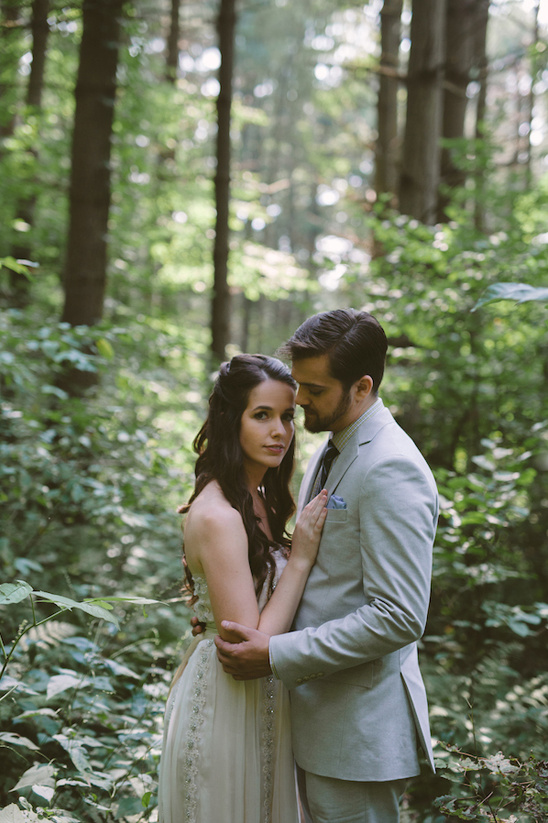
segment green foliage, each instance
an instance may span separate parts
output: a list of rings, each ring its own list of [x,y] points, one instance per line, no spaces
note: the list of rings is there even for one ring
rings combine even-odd
[[[457,794],[438,797],[434,803],[450,820],[489,821],[496,823],[534,823],[546,819],[548,812],[548,762],[531,757],[524,761],[513,758],[506,758],[500,751],[488,757],[480,757],[463,753],[455,747],[447,746],[447,760],[437,764],[445,778],[458,784]]]
[[[10,752],[9,764],[2,774],[2,796],[15,801],[4,809],[4,817],[9,809],[17,820],[17,800],[31,820],[44,818],[60,821],[122,819],[142,812],[148,806],[154,785],[158,759],[159,721],[167,689],[165,673],[157,667],[158,637],[150,630],[136,643],[128,643],[125,629],[115,634],[92,625],[93,640],[84,625],[60,622],[57,618],[68,609],[79,609],[93,616],[117,623],[110,602],[91,600],[76,602],[69,598],[32,591],[28,584],[3,584],[0,606],[30,598],[37,603],[51,602],[59,608],[53,615],[39,616],[32,601],[32,621],[22,623],[7,652],[8,671],[0,680],[0,723],[6,730],[0,732],[0,746]],[[123,597],[119,601],[130,603],[156,602],[139,598]],[[48,631],[38,631],[46,623]]]
[[[31,820],[34,810],[55,820],[147,819],[153,814],[162,716],[168,685],[184,638],[189,634],[187,609],[179,592],[181,577],[178,504],[189,497],[192,480],[191,442],[203,415],[205,398],[203,365],[205,342],[172,324],[151,320],[124,327],[68,328],[64,323],[47,325],[36,309],[3,313],[0,355],[1,416],[0,505],[4,525],[0,547],[5,582],[0,588],[3,665],[6,669],[0,684],[0,746],[9,749],[9,765],[0,777],[0,796],[9,809],[17,800]],[[100,373],[103,383],[76,398],[57,386],[68,364]],[[147,616],[143,611],[147,603],[154,603]]]

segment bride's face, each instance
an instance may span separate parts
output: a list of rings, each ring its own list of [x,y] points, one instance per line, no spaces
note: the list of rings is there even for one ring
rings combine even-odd
[[[289,447],[294,435],[295,391],[285,383],[271,379],[267,379],[255,387],[250,393],[247,406],[242,415],[240,427],[240,442],[244,457],[244,467],[249,477],[262,476],[268,468],[279,466]]]

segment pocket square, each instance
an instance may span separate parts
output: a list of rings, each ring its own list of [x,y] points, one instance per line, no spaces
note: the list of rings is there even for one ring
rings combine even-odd
[[[326,507],[329,509],[346,509],[347,507],[346,501],[343,498],[336,495],[332,495],[329,499]]]

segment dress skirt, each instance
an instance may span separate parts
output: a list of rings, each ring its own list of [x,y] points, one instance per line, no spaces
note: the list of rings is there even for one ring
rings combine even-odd
[[[272,676],[256,680],[237,681],[225,673],[217,658],[213,636],[215,632],[208,628],[191,649],[188,658],[177,673],[166,707],[163,744],[159,784],[159,823],[299,823],[294,763],[291,744],[288,694],[283,684]]]

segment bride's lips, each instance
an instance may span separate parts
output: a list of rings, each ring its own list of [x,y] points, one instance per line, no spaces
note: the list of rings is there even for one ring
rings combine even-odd
[[[277,455],[282,453],[286,450],[283,446],[279,445],[272,445],[270,446],[265,446],[265,449],[273,454]]]

